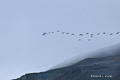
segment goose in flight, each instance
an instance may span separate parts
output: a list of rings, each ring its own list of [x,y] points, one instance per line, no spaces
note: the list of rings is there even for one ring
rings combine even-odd
[[[113,33],[110,33],[110,35],[113,35]]]
[[[58,29],[57,32],[60,32]]]
[[[43,35],[46,35],[48,33],[43,33]]]
[[[100,33],[97,33],[97,35],[100,35]]]
[[[93,34],[91,34],[91,39],[93,36]]]
[[[115,33],[118,34],[119,34],[119,32]]]
[[[78,41],[81,41],[81,39],[78,39]]]
[[[61,33],[64,34],[64,32]]]
[[[79,36],[83,36],[83,34],[79,34]]]
[[[90,33],[85,33],[88,34]]]
[[[106,32],[103,32],[103,34],[106,34]]]
[[[68,34],[70,33],[65,33]]]
[[[70,34],[73,35],[74,35],[74,33]]]

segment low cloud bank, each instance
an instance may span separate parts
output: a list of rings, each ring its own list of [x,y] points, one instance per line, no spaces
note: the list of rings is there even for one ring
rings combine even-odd
[[[120,54],[120,43],[113,45],[103,48],[92,51],[89,51],[91,52],[81,54],[71,59],[65,61],[55,66],[48,70],[50,70],[60,68],[69,66],[74,64],[86,58],[95,58],[102,57],[111,56],[115,55]]]

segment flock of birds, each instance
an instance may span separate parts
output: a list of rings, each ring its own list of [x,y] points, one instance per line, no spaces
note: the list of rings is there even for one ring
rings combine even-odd
[[[86,35],[90,35],[90,38],[93,38],[94,36],[94,35],[107,34],[106,32],[94,34],[91,34],[87,32]],[[66,32],[68,33],[64,32],[60,32],[59,30],[55,31],[58,33],[65,34],[69,34],[73,36],[75,36],[75,34],[73,33]],[[56,32],[47,32],[49,33],[45,32],[41,35],[45,35],[44,36],[48,34],[52,34]],[[81,34],[81,33],[77,36],[84,36],[86,34]],[[117,32],[113,34],[115,34],[118,35],[120,32]],[[110,37],[111,35],[112,37],[113,33],[109,33]],[[83,39],[78,39],[78,41],[81,41]],[[89,42],[91,39],[88,39]]]

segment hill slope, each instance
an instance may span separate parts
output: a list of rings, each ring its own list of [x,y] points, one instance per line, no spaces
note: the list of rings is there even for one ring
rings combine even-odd
[[[17,79],[13,79],[16,80],[120,80],[120,52],[117,53],[119,54],[104,57],[96,58],[87,58],[78,62],[75,64],[67,67],[56,69],[51,70],[44,72],[38,73],[34,73],[26,74]]]

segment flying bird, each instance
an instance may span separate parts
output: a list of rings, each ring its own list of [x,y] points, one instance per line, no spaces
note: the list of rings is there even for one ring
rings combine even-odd
[[[70,33],[65,33],[68,34]]]
[[[64,34],[64,32],[61,33]]]
[[[83,36],[83,34],[79,34],[79,36]]]
[[[73,35],[74,35],[74,33],[70,34]]]
[[[43,33],[43,35],[46,35],[48,33]]]
[[[88,34],[90,33],[85,33]]]
[[[113,33],[110,33],[110,35],[113,35]]]
[[[52,33],[54,33],[53,31]]]
[[[100,35],[100,33],[97,33],[97,35]]]
[[[106,34],[106,32],[102,33],[105,34]]]
[[[119,32],[115,33],[118,34],[119,34]]]
[[[81,39],[78,39],[78,41],[81,41]]]
[[[91,39],[93,36],[93,34],[91,34]]]
[[[57,32],[60,32],[58,29]]]

